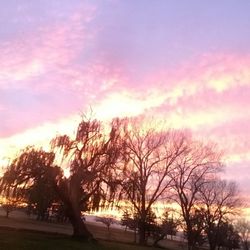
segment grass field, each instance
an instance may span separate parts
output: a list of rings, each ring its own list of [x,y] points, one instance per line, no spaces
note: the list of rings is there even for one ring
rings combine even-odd
[[[101,224],[91,223],[87,222],[87,228],[91,231],[95,238],[99,239],[99,245],[75,241],[71,239],[72,231],[72,226],[68,223],[63,223],[65,224],[42,222],[29,218],[25,214],[14,211],[9,220],[0,213],[0,250],[30,250],[28,249],[36,250],[45,249],[52,250],[63,250],[67,249],[71,250],[84,249],[88,250],[89,249],[97,250],[101,249],[126,250],[126,249],[133,250],[139,250],[156,249],[158,248],[146,247],[142,247],[132,244],[134,240],[134,236],[133,232],[125,231],[122,229],[112,227],[109,232]],[[160,245],[172,250],[180,250],[185,248],[180,242],[168,240],[163,240]]]
[[[18,230],[7,228],[0,228],[0,249],[3,250],[81,250],[102,250],[100,249],[107,250],[150,250],[148,249],[155,250],[159,248],[147,247],[143,247],[135,245],[130,244],[120,243],[105,241],[99,241],[96,243],[92,243],[82,242],[74,240],[69,236],[62,235],[49,233],[34,232],[26,230]]]
[[[56,223],[43,222],[33,219],[27,218],[27,216],[23,216],[11,217],[7,219],[6,217],[0,215],[0,227],[12,228],[17,229],[24,229],[43,232],[54,233],[58,233],[63,235],[67,235],[72,236],[72,226],[68,223],[62,223],[64,224]],[[88,229],[93,233],[94,237],[100,239],[116,241],[128,243],[132,243],[134,239],[134,236],[132,232],[126,232],[123,230],[111,227],[110,232],[108,232],[106,227],[102,226],[102,224],[91,223],[87,223]]]

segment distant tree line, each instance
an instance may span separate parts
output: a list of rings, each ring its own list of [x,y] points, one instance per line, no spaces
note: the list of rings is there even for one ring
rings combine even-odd
[[[227,248],[236,248],[239,234],[233,226],[231,222],[242,202],[239,198],[239,192],[236,184],[221,179],[221,173],[223,169],[222,156],[215,144],[202,143],[194,139],[185,132],[172,129],[166,130],[160,130],[156,125],[144,124],[135,119],[114,119],[108,127],[97,120],[83,118],[78,126],[74,138],[67,135],[56,136],[51,142],[51,151],[46,151],[32,147],[27,147],[7,167],[1,179],[1,194],[11,203],[19,202],[26,203],[30,211],[35,210],[38,219],[46,219],[48,211],[56,203],[58,216],[66,216],[73,226],[73,237],[90,240],[94,237],[89,231],[81,217],[83,211],[96,210],[102,207],[119,206],[120,202],[126,200],[130,205],[130,211],[125,211],[122,220],[123,225],[138,232],[139,244],[146,244],[149,236],[154,238],[155,245],[167,235],[174,235],[179,227],[183,228],[187,240],[188,248],[192,249],[208,241],[211,250],[227,244]],[[173,217],[169,218],[169,213],[164,215],[160,224],[155,222],[153,207],[157,202],[166,202],[178,204],[181,217],[177,220]],[[65,177],[64,172],[65,167],[69,169],[70,175]]]

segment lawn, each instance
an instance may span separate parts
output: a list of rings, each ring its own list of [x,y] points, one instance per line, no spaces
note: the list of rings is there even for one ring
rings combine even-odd
[[[143,247],[135,245],[130,244],[120,243],[105,241],[98,241],[98,243],[93,243],[81,242],[74,240],[69,236],[62,235],[49,233],[34,232],[26,230],[19,230],[7,228],[0,228],[0,250],[80,250],[84,250],[120,250],[155,250],[159,248],[147,247]]]

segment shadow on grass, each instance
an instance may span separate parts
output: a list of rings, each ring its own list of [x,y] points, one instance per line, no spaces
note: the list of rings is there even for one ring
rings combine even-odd
[[[26,230],[20,229],[16,229],[5,227],[0,227],[0,249],[7,250],[78,250],[82,249],[89,250],[135,250],[158,249],[150,247],[144,247],[136,245],[107,241],[99,240],[94,242],[90,242],[75,240],[70,236],[54,233],[49,233],[37,231]]]

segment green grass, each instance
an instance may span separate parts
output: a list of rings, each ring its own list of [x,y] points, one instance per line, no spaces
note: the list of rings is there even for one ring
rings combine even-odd
[[[72,239],[71,237],[57,234],[43,233],[29,231],[23,230],[18,230],[6,228],[0,228],[0,250],[81,250],[128,250],[155,250],[158,248],[147,247],[143,247],[135,245],[104,241],[99,241],[96,243],[92,243],[77,241]]]

